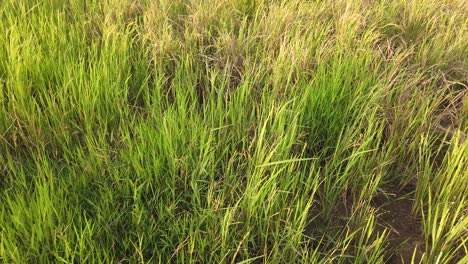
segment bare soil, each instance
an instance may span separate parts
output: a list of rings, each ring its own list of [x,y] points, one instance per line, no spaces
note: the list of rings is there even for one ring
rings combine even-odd
[[[414,201],[408,197],[408,195],[403,192],[388,196],[380,195],[375,197],[371,204],[377,208],[379,228],[386,228],[390,231],[389,238],[389,248],[393,249],[393,255],[389,258],[388,263],[396,264],[405,263],[411,263],[414,254],[415,263],[419,263],[422,257],[424,246],[422,225],[420,217],[413,215],[412,209]]]

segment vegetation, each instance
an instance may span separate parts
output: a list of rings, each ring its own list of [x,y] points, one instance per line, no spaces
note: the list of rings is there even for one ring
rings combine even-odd
[[[326,0],[107,0],[103,1],[61,0],[3,0],[0,7],[0,263],[416,263],[468,263],[468,102],[468,6],[464,0],[391,0],[369,1]]]

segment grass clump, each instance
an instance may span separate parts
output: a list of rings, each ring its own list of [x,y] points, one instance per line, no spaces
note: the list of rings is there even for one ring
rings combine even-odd
[[[330,1],[196,0],[18,1],[8,0],[0,2],[0,261],[7,263],[97,263],[227,263],[466,263],[468,252],[468,118],[467,97],[468,19],[465,1]]]

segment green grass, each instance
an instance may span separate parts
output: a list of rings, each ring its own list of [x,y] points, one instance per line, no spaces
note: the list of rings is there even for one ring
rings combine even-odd
[[[464,0],[317,1],[287,0],[108,0],[104,1],[54,0],[5,0],[0,2],[0,263],[468,263],[468,100],[468,7]]]

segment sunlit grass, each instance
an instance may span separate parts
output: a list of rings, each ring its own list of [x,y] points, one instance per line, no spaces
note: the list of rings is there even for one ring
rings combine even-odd
[[[18,1],[0,1],[0,262],[11,263],[362,263],[467,263],[468,250],[468,106],[466,102],[468,78],[468,9],[464,1],[334,1],[194,0]]]

